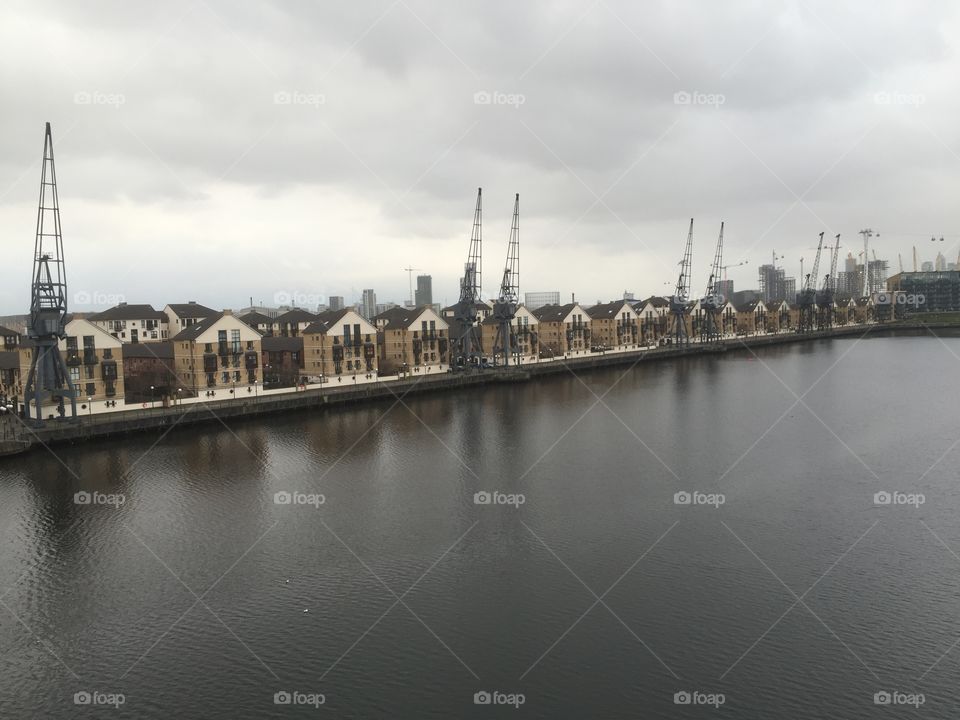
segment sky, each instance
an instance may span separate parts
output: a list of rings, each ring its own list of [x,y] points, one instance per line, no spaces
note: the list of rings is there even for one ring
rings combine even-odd
[[[294,299],[307,308],[335,294],[357,301],[363,288],[375,288],[379,302],[408,299],[408,266],[433,276],[435,302],[454,303],[469,243],[478,186],[483,188],[483,289],[495,297],[506,254],[514,195],[520,193],[520,292],[555,290],[584,302],[673,292],[690,218],[694,218],[693,295],[705,290],[721,221],[725,224],[724,261],[737,289],[757,287],[757,266],[777,255],[790,276],[810,267],[819,233],[841,234],[841,256],[862,251],[861,229],[873,228],[872,248],[896,270],[898,252],[909,271],[914,245],[923,261],[942,251],[952,263],[960,251],[960,222],[955,218],[960,172],[959,4],[944,1],[839,3],[817,0],[499,2],[171,0],[167,2],[13,0],[0,5],[0,235],[4,250],[0,315],[27,311],[45,121],[52,122],[71,311],[95,311],[122,301],[155,305],[194,300],[222,309]]]

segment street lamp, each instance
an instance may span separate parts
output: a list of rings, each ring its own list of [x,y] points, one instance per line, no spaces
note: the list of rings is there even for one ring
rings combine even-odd
[[[182,405],[182,397],[181,399],[182,388],[178,388],[177,391],[177,401],[179,405]]]
[[[155,386],[151,385],[150,387],[151,393],[151,409],[155,408],[154,401],[154,392]]]
[[[88,414],[92,419],[92,397],[88,397],[87,399],[88,405]]]

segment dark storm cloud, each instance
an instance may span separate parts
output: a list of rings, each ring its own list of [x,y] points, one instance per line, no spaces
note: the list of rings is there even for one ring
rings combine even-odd
[[[951,3],[874,3],[857,8],[825,2],[510,3],[344,2],[17,3],[0,10],[0,90],[5,101],[0,120],[0,221],[6,236],[28,246],[43,120],[54,121],[64,205],[86,286],[122,286],[89,259],[98,252],[119,252],[125,264],[142,264],[143,242],[163,230],[166,251],[151,264],[163,278],[120,289],[157,304],[202,285],[223,305],[282,285],[321,286],[338,295],[372,284],[384,299],[407,295],[401,261],[430,270],[450,298],[465,247],[476,185],[487,189],[488,279],[501,260],[512,192],[521,192],[529,283],[605,298],[624,289],[658,293],[675,265],[687,218],[698,217],[698,261],[709,255],[721,217],[730,223],[729,254],[763,260],[775,245],[795,265],[822,228],[850,236],[869,223],[902,234],[887,252],[902,251],[912,232],[953,232],[946,198],[954,193],[960,143],[953,125],[956,15]],[[246,260],[280,243],[285,253],[316,259],[308,275],[286,266],[266,281]],[[225,247],[214,280],[201,271],[211,247]],[[0,298],[12,312],[24,304],[13,290]],[[365,232],[370,242],[321,245]],[[226,198],[241,198],[243,209],[223,205]],[[739,285],[752,286],[752,269]]]

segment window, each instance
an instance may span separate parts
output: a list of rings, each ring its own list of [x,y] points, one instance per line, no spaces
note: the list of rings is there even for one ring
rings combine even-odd
[[[85,379],[90,380],[94,379],[93,365],[85,365],[84,369],[85,371]]]
[[[230,377],[229,372],[222,372],[222,383],[227,385],[230,381]]]
[[[88,397],[96,394],[95,383],[89,382],[91,383],[86,383],[86,393]]]
[[[235,371],[234,374],[234,381],[239,383],[241,380],[241,372],[239,371]]]
[[[79,367],[70,367],[69,369],[71,382],[75,387],[78,385],[80,377],[79,374]]]
[[[240,353],[241,349],[240,329],[232,329],[231,332],[231,338],[232,352],[236,354]]]

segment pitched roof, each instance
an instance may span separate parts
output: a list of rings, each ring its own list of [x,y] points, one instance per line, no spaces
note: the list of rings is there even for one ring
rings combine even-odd
[[[208,329],[223,317],[224,313],[217,313],[187,327],[172,338],[175,341],[188,341],[195,340],[201,334]]]
[[[753,312],[762,301],[754,299],[734,306],[737,312]]]
[[[13,330],[3,326],[0,326],[0,337],[18,336],[22,334],[17,331]]]
[[[273,319],[261,313],[253,311],[238,317],[240,320],[251,327],[255,327],[256,325],[265,324],[269,325],[273,323]]]
[[[207,318],[218,314],[217,311],[192,301],[185,303],[171,303],[167,306],[179,317],[186,317]]]
[[[667,298],[660,296],[652,296],[648,298],[638,302],[642,305],[650,303],[656,308],[665,307],[669,307],[669,301]]]
[[[534,316],[541,322],[561,322],[577,305],[577,303],[569,303],[564,305],[548,305],[542,306],[533,311]]]
[[[408,328],[421,314],[430,308],[430,306],[423,306],[415,308],[411,308],[397,307],[391,308],[374,317],[374,321],[385,320],[384,330],[396,330]]]
[[[611,301],[613,302],[599,304],[586,309],[587,314],[593,319],[607,319],[616,317],[625,305],[630,305],[629,301],[623,300]]]
[[[123,343],[121,350],[123,359],[136,358],[168,360],[172,360],[174,355],[173,341],[162,341],[164,342],[140,343]]]
[[[278,316],[273,322],[280,323],[288,323],[311,322],[315,321],[318,318],[316,314],[298,308],[294,308]]]
[[[131,305],[123,303],[99,313],[93,314],[87,318],[92,321],[126,320],[149,319],[166,320],[166,316],[163,312],[155,310],[150,304],[137,304]]]

